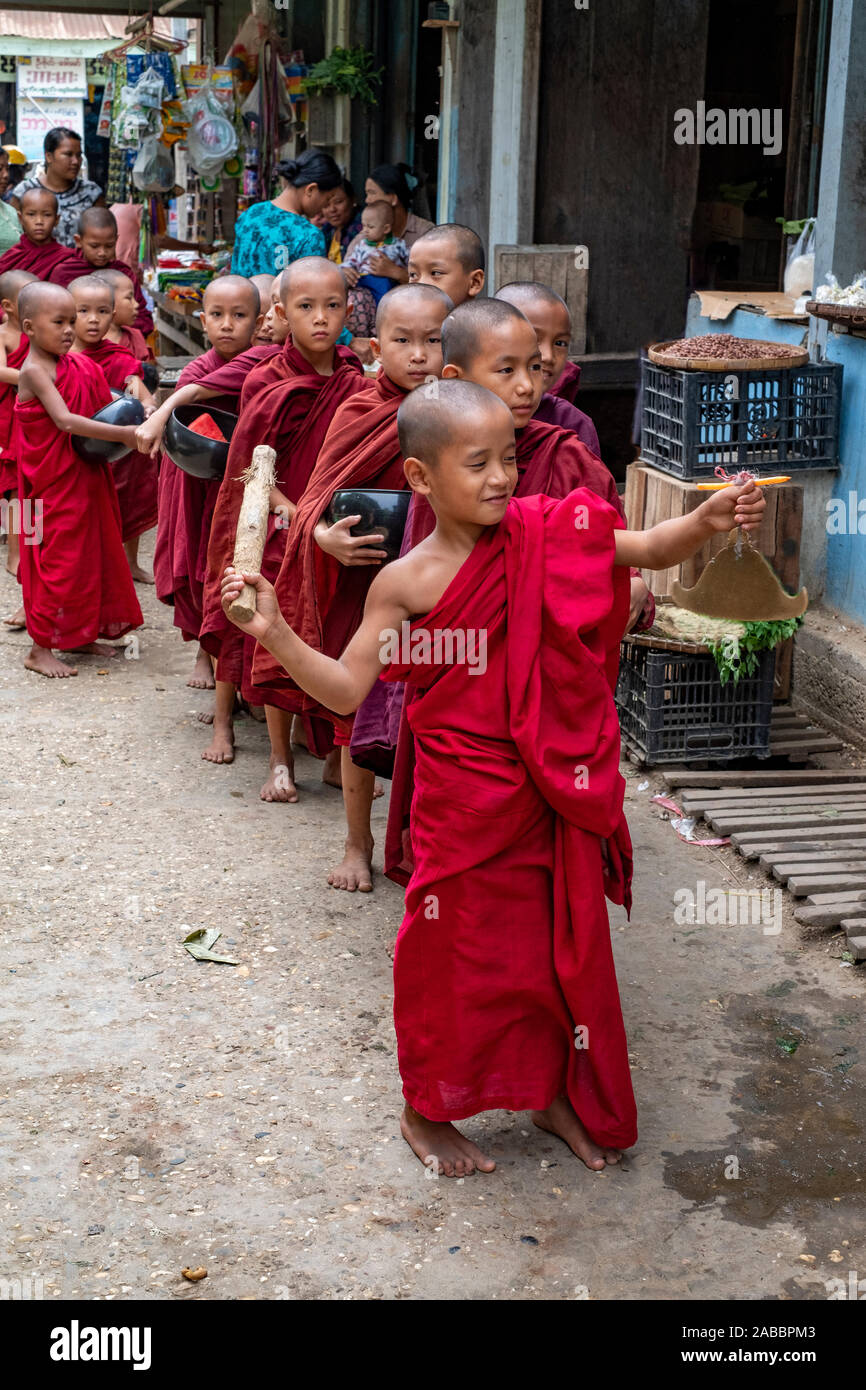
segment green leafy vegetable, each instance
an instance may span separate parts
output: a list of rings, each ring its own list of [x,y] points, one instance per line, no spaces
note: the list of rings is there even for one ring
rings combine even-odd
[[[335,47],[330,55],[314,65],[302,84],[305,92],[314,93],[333,91],[359,99],[370,105],[376,105],[378,101],[378,89],[381,85],[381,75],[384,69],[373,67],[374,55],[360,44],[353,48]]]
[[[747,622],[743,624],[745,630],[742,635],[727,634],[719,638],[704,637],[704,642],[715,658],[722,686],[732,679],[736,684],[742,676],[752,676],[757,671],[759,654],[764,651],[772,649],[795,633],[804,620],[800,617],[766,622]]]

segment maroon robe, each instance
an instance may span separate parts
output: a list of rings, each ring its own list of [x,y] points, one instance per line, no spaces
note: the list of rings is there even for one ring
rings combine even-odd
[[[158,461],[139,451],[133,451],[113,463],[113,473],[121,516],[122,538],[125,543],[143,535],[157,524],[158,512]],[[120,345],[105,338],[97,345],[84,347],[80,353],[101,366],[110,387],[123,393],[127,379],[144,376],[142,362]]]
[[[0,275],[12,270],[22,270],[34,274],[41,280],[48,280],[52,278],[52,272],[74,254],[69,249],[53,239],[42,243],[35,243],[23,233],[18,242],[0,256]]]
[[[9,383],[0,382],[0,497],[10,493],[17,494],[17,464],[13,442],[13,412],[17,394],[17,387]],[[29,340],[22,332],[18,346],[7,354],[6,367],[12,370],[18,370],[25,360],[29,350]]]

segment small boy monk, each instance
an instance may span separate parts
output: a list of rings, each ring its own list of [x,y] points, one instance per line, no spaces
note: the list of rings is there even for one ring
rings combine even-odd
[[[410,250],[408,267],[409,283],[430,284],[442,290],[456,306],[481,294],[485,284],[485,253],[481,238],[470,228],[461,224],[439,224],[417,239]]]
[[[0,305],[4,318],[0,331],[0,501],[5,500],[8,542],[6,568],[14,577],[18,576],[20,518],[18,500],[17,462],[13,438],[13,412],[20,368],[29,350],[28,338],[22,332],[18,312],[18,296],[24,285],[36,282],[37,277],[26,271],[12,270],[0,276]],[[21,629],[26,625],[23,604],[12,617],[4,620],[10,628]]]
[[[72,251],[55,240],[54,233],[59,219],[57,198],[51,190],[42,187],[26,191],[20,198],[19,216],[22,232],[20,240],[0,257],[0,276],[10,270],[25,270],[46,281],[59,266],[73,258]]]
[[[143,384],[143,363],[124,348],[107,337],[114,311],[114,290],[107,281],[96,275],[88,275],[72,280],[68,287],[77,307],[76,332],[72,352],[86,356],[101,367],[109,386],[116,391],[134,396],[151,413],[157,403]],[[152,584],[154,579],[138,562],[139,538],[157,524],[157,468],[156,461],[134,450],[113,464],[113,477],[120,509],[122,537],[133,581]]]
[[[271,342],[270,334],[266,332],[264,324],[271,298],[271,292],[275,276],[267,274],[259,274],[248,278],[256,288],[260,298],[260,312],[257,318],[256,329],[253,339],[253,346]]]
[[[69,259],[56,266],[49,277],[53,282],[67,286],[73,279],[110,269],[120,271],[134,282],[137,313],[134,324],[145,336],[153,331],[154,324],[136,273],[128,264],[116,257],[118,231],[116,219],[108,207],[92,206],[81,214],[75,239],[77,250],[69,253]]]
[[[112,320],[106,335],[107,340],[121,347],[142,362],[153,361],[154,356],[141,330],[135,327],[138,311],[134,281],[124,272],[108,268],[98,271],[99,277],[111,286],[114,294],[114,310]]]
[[[143,622],[121,539],[120,514],[109,462],[83,462],[73,448],[71,434],[120,442],[135,449],[135,428],[106,425],[91,418],[112,399],[102,369],[84,353],[72,353],[78,311],[70,291],[49,283],[24,285],[18,298],[21,327],[30,342],[29,354],[20,369],[15,415],[21,502],[29,501],[41,511],[42,542],[21,546],[20,569],[27,629],[33,643],[24,667],[48,677],[73,677],[78,671],[53,655],[52,649],[81,651],[104,657],[117,654],[117,649],[98,642],[96,638],[118,638]]]
[[[495,298],[464,303],[456,308],[442,324],[443,378],[470,380],[491,390],[509,407],[516,433],[517,497],[540,494],[560,499],[579,486],[590,488],[624,518],[614,479],[601,461],[571,432],[533,418],[543,387],[540,351],[534,329],[522,313],[512,304]],[[398,738],[385,848],[385,875],[404,885],[411,866],[408,826],[412,795],[412,746],[404,714]],[[436,520],[423,495],[417,494],[410,513],[408,544],[415,545],[432,531]],[[639,574],[631,577],[631,610],[623,624],[623,632],[636,621],[646,601],[647,587]]]
[[[413,285],[395,288],[380,302],[372,347],[382,367],[378,379],[337,411],[289,530],[285,558],[276,581],[281,604],[310,644],[332,655],[342,650],[361,622],[365,595],[387,552],[377,548],[382,534],[353,537],[350,529],[362,519],[355,514],[329,526],[324,516],[335,490],[350,487],[401,489],[405,484],[396,425],[397,410],[407,394],[436,380],[441,370],[441,323],[451,306],[448,296],[429,286]],[[373,839],[369,814],[376,787],[373,772],[352,762],[348,749],[352,721],[336,720],[336,741],[342,749],[341,775],[348,834],[343,859],[329,875],[328,883],[341,890],[371,892]],[[298,712],[321,713],[316,704],[300,691],[293,690],[285,673],[264,651],[257,651],[253,665],[254,689],[285,692],[287,705]]]
[[[187,475],[162,453],[158,487],[158,525],[154,556],[154,575],[158,600],[173,607],[173,624],[181,631],[184,641],[198,643],[198,653],[188,686],[199,689],[214,689],[213,661],[199,642],[202,617],[202,592],[210,527],[220,480],[203,480]],[[211,348],[183,368],[175,393],[139,428],[137,435],[138,449],[156,456],[159,451],[165,424],[176,405],[200,399],[210,401],[215,408],[237,414],[239,395],[249,369],[234,369],[250,347],[260,306],[257,289],[244,277],[229,275],[212,280],[204,291],[201,322]],[[229,383],[199,392],[197,386],[227,367],[234,373]]]
[[[601,453],[596,429],[591,419],[573,403],[573,399],[552,393],[568,367],[574,366],[579,379],[580,366],[568,362],[568,354],[571,338],[571,314],[566,302],[551,288],[538,282],[514,282],[497,291],[495,298],[511,303],[521,311],[535,330],[541,354],[543,393],[534,417],[574,431],[580,440],[600,458]]]
[[[628,566],[662,568],[682,562],[718,532],[759,525],[765,502],[754,482],[721,489],[692,513],[641,532],[626,531],[616,510],[584,487],[557,501],[543,496],[514,499],[518,471],[512,415],[500,399],[471,381],[447,380],[435,399],[413,391],[401,405],[398,422],[408,484],[428,500],[437,521],[429,538],[375,576],[360,627],[338,659],[307,645],[284,620],[274,590],[260,574],[225,573],[222,599],[228,607],[247,581],[257,590],[257,613],[245,627],[313,699],[345,716],[358,707],[378,677],[407,681],[415,694],[408,708],[418,753],[413,828],[415,865],[394,957],[394,1015],[405,1104],[400,1129],[416,1156],[436,1173],[460,1177],[496,1166],[454,1123],[486,1110],[531,1111],[536,1126],[559,1137],[593,1171],[616,1163],[636,1138],[636,1114],[604,896],[631,908],[631,845],[624,816],[618,722],[605,659],[618,645],[628,604]]]
[[[269,443],[277,452],[277,484],[271,493],[271,512],[262,569],[276,580],[285,551],[288,525],[311,474],[337,406],[367,386],[360,363],[352,351],[336,344],[345,322],[348,292],[338,266],[322,257],[308,257],[295,260],[281,275],[281,305],[291,334],[279,352],[250,373],[241,395],[239,422],[232,437],[227,466],[215,508],[208,547],[201,639],[205,649],[218,656],[213,740],[201,756],[218,764],[234,760],[233,702],[226,687],[239,687],[249,703],[261,703],[250,682],[254,642],[237,640],[238,633],[225,618],[219,597],[223,571],[233,555],[244,486],[241,475],[251,462],[254,446]],[[269,773],[259,793],[264,801],[297,801],[291,747],[291,714],[281,698],[264,700],[271,749]]]

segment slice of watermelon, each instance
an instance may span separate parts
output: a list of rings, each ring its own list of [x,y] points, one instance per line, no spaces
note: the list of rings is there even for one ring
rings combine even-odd
[[[188,427],[192,432],[219,442],[227,442],[225,437],[218,425],[208,413],[201,413]]]

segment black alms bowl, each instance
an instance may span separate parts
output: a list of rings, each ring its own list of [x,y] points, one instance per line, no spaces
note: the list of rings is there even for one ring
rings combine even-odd
[[[330,525],[350,515],[360,515],[362,520],[351,527],[351,534],[357,536],[375,534],[384,535],[383,543],[375,544],[375,548],[386,550],[389,560],[396,559],[400,553],[411,496],[411,490],[383,490],[358,488],[337,490],[334,494],[326,518]]]
[[[144,409],[141,403],[132,396],[112,392],[113,400],[91,417],[94,421],[117,426],[138,426],[144,422]],[[73,448],[79,457],[88,462],[97,463],[105,461],[113,463],[126,456],[130,451],[127,445],[120,442],[72,435],[71,440]]]
[[[206,480],[223,478],[229,451],[229,442],[216,441],[193,432],[189,427],[201,414],[208,414],[229,441],[238,421],[237,415],[211,408],[206,402],[178,406],[172,413],[166,425],[163,446],[166,454],[181,470],[195,477]]]

